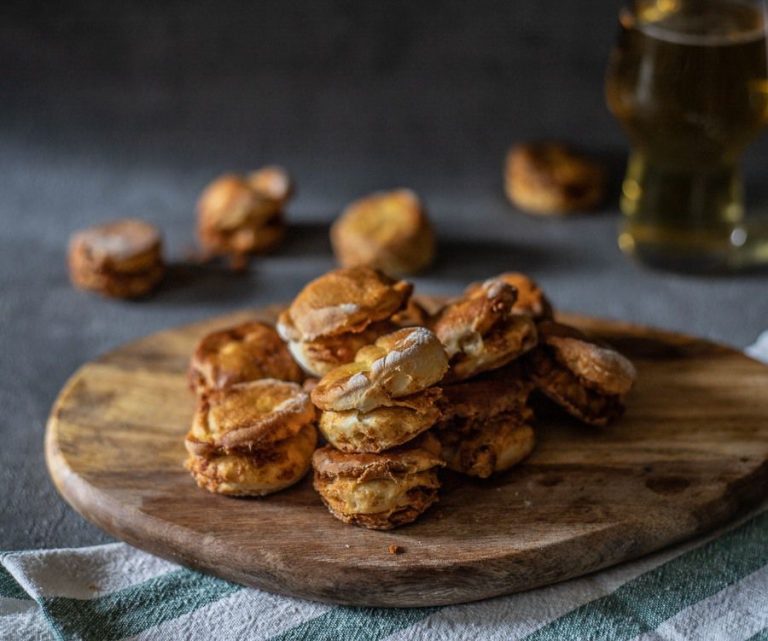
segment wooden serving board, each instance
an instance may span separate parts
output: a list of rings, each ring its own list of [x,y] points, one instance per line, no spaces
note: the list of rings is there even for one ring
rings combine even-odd
[[[711,529],[761,500],[768,487],[768,368],[731,349],[689,337],[612,322],[565,316],[566,320],[604,337],[633,359],[639,370],[638,384],[628,400],[629,411],[619,423],[604,429],[585,427],[556,414],[539,423],[537,448],[525,465],[485,482],[447,476],[439,503],[414,524],[391,532],[369,531],[342,524],[330,516],[307,480],[289,490],[261,499],[225,498],[198,489],[182,466],[185,455],[182,439],[190,423],[194,403],[185,379],[188,356],[203,333],[252,317],[273,318],[275,309],[232,315],[156,334],[120,348],[88,364],[75,373],[57,399],[48,424],[46,450],[49,471],[60,493],[85,517],[118,538],[160,556],[242,584],[299,597],[342,604],[407,607],[459,603],[524,590],[574,577],[641,555]],[[403,547],[403,554],[389,554],[391,543]]]

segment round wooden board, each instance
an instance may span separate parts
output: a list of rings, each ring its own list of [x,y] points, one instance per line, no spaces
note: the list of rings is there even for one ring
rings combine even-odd
[[[342,524],[330,516],[311,487],[311,478],[286,491],[261,499],[235,499],[210,494],[197,488],[182,466],[185,455],[183,440],[195,405],[186,383],[186,363],[196,341],[204,333],[251,317],[274,318],[273,309],[236,314],[159,333],[122,347],[80,368],[61,392],[49,420],[46,443],[48,467],[58,490],[81,514],[117,538],[165,558],[247,585],[293,596],[341,604],[414,607],[465,602],[532,588],[578,576],[649,552],[713,528],[760,500],[768,485],[768,368],[733,350],[692,338],[618,323],[567,316],[563,318],[605,338],[633,359],[639,370],[639,382],[628,400],[628,412],[620,422],[606,429],[587,428],[557,414],[539,422],[537,448],[527,462],[511,472],[485,482],[447,476],[439,503],[414,524],[391,532],[370,531]],[[403,554],[389,554],[391,543],[403,547]]]

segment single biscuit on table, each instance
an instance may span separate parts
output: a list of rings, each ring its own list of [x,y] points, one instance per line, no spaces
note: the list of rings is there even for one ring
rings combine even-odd
[[[530,377],[536,387],[553,401],[579,420],[592,425],[605,426],[623,414],[625,397],[632,387],[636,378],[636,370],[628,359],[613,349],[590,339],[577,329],[551,321],[543,321],[539,326],[540,346],[526,357]]]
[[[265,252],[272,249],[282,240],[285,230],[283,219],[283,201],[274,198],[266,191],[257,191],[246,178],[236,175],[224,175],[212,182],[203,192],[198,202],[198,239],[206,255],[228,257],[233,266],[239,268],[245,266],[248,255]]]
[[[389,401],[389,405],[364,412],[355,410],[335,411],[325,411],[320,414],[319,427],[321,432],[330,445],[344,452],[371,452],[376,453],[399,446],[413,439],[433,426],[442,415],[439,405],[442,390],[432,387],[422,392]]]
[[[517,144],[507,155],[505,173],[505,190],[510,201],[519,208],[530,213],[547,214],[593,209],[603,200],[605,188],[605,172],[599,164],[557,143]]]
[[[313,456],[314,486],[332,515],[344,522],[373,529],[386,530],[412,522],[438,499],[439,480],[437,470],[445,464],[440,456],[440,445],[431,434],[427,433],[401,447],[377,454],[369,453],[345,453],[328,446],[316,450]]]
[[[514,287],[518,293],[511,309],[513,313],[522,313],[530,315],[534,320],[551,319],[553,315],[553,307],[543,291],[535,281],[523,273],[515,272],[506,272],[494,277],[496,280],[500,280]],[[473,283],[466,289],[466,294],[470,295],[481,288],[484,283]]]
[[[70,239],[68,254],[69,272],[72,283],[77,287],[117,298],[134,298],[146,295],[156,288],[166,271],[162,255],[162,240],[159,230],[149,223],[136,219],[121,219],[115,221],[94,226],[75,233]]]
[[[191,388],[199,394],[209,393],[214,390],[226,388],[238,383],[267,378],[300,383],[303,379],[302,371],[292,357],[288,349],[273,327],[265,323],[257,321],[248,321],[232,327],[213,332],[207,335],[198,343],[190,363],[189,377]]]
[[[334,270],[308,283],[278,319],[277,330],[281,337],[288,342],[291,353],[307,373],[314,376],[323,376],[336,366],[352,361],[356,352],[363,346],[372,343],[376,338],[392,329],[389,319],[406,306],[413,287],[404,281],[396,281],[367,266]]]
[[[401,329],[377,339],[373,345],[368,345],[357,352],[354,362],[337,367],[323,377],[312,391],[312,402],[320,409],[330,411],[356,410],[365,413],[379,407],[391,405],[392,401],[424,390],[440,381],[448,369],[448,359],[441,343],[429,329],[419,327]]]
[[[532,318],[525,314],[511,313],[517,298],[517,290],[500,279],[490,279],[479,285],[470,287],[463,297],[448,303],[431,321],[431,327],[445,348],[450,360],[450,370],[446,380],[462,380],[506,365],[534,347],[537,342],[536,326]]]
[[[299,384],[271,379],[262,379],[257,381],[236,384],[228,388],[215,391],[199,400],[192,427],[186,438],[187,449],[192,453],[202,455],[216,450],[263,449],[271,444],[293,436],[305,425],[314,422],[315,410],[306,393]]]
[[[230,496],[262,496],[286,489],[303,478],[311,466],[311,458],[317,444],[317,430],[313,424],[306,424],[294,435],[263,448],[250,450],[218,450],[202,455],[191,454],[184,465],[190,471],[198,486],[211,492]]]
[[[217,493],[236,495],[263,495],[283,489],[298,481],[307,472],[317,439],[317,431],[314,424],[315,412],[308,395],[298,384],[269,379],[237,384],[225,389],[216,390],[199,400],[192,426],[184,442],[190,456],[186,464],[199,486]]]
[[[435,250],[434,233],[421,201],[413,191],[406,189],[400,189],[392,191],[375,193],[351,203],[331,227],[331,240],[336,258],[341,265],[347,267],[362,265],[373,267],[391,275],[399,275],[415,273],[424,269],[433,261]]]
[[[535,435],[530,423],[534,416],[527,404],[532,387],[522,376],[519,368],[513,365],[489,373],[473,380],[445,386],[440,406],[443,416],[432,431],[442,444],[442,454],[449,469],[472,476],[484,478],[509,469],[527,457],[533,450],[535,443]]]

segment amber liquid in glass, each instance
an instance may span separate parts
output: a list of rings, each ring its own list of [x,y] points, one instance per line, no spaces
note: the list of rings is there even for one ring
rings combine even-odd
[[[688,270],[716,269],[727,266],[731,253],[746,241],[741,224],[744,214],[742,181],[738,163],[739,157],[764,126],[768,112],[768,91],[764,15],[750,4],[724,1],[661,0],[637,3],[635,12],[624,12],[620,18],[621,33],[611,61],[607,81],[607,104],[629,134],[632,149],[622,192],[622,209],[626,218],[618,241],[624,250],[653,265]]]

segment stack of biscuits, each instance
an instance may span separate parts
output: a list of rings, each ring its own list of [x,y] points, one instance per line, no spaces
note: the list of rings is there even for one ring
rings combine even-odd
[[[308,283],[291,304],[278,318],[277,329],[295,359],[309,376],[321,377],[340,365],[351,362],[359,349],[374,342],[378,337],[395,329],[392,318],[406,310],[412,287],[409,283],[392,279],[370,267],[355,267],[334,270]]]
[[[244,176],[230,174],[219,177],[204,190],[198,202],[198,239],[206,256],[222,256],[228,258],[233,268],[240,269],[246,267],[248,256],[269,251],[279,244],[285,233],[284,208],[294,192],[293,182],[288,174],[280,167],[268,166]]]
[[[411,298],[412,286],[364,266],[334,270],[309,283],[279,317],[277,328],[255,321],[209,334],[199,343],[190,367],[190,384],[198,396],[198,408],[186,444],[190,455],[187,466],[200,486],[221,494],[262,495],[293,485],[313,466],[315,488],[332,515],[344,522],[382,531],[412,522],[438,499],[441,468],[481,479],[509,470],[534,451],[537,399],[549,399],[583,423],[603,427],[620,416],[636,375],[633,365],[618,352],[571,327],[554,321],[553,307],[539,286],[524,274],[509,272],[469,286],[463,294],[431,313]],[[327,444],[317,450],[315,420]]]
[[[437,500],[439,485],[437,470],[444,465],[439,444],[432,435],[424,433],[440,419],[439,401],[442,393],[434,385],[442,379],[448,368],[448,357],[436,336],[424,327],[403,328],[377,339],[375,343],[358,351],[353,362],[336,368],[324,376],[311,392],[312,401],[321,411],[319,428],[329,444],[314,453],[315,488],[333,515],[345,522],[376,529],[389,529],[413,521]]]
[[[117,298],[136,298],[148,294],[159,284],[166,270],[162,255],[162,240],[159,230],[149,223],[136,219],[121,219],[115,221],[94,226],[75,233],[70,240],[68,255],[70,278],[75,286]]]
[[[301,385],[302,373],[274,329],[266,323],[252,321],[208,334],[199,343],[192,357],[189,374],[190,386],[197,395],[197,406],[192,426],[184,441],[189,455],[186,466],[200,487],[216,493],[240,496],[261,496],[275,492],[294,484],[306,474],[317,442],[316,411]]]

